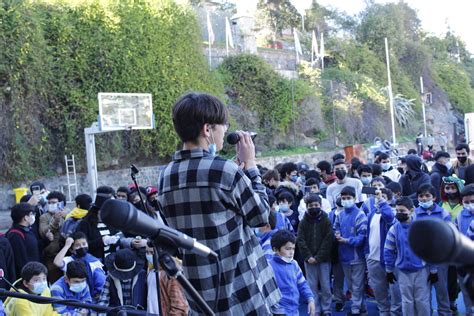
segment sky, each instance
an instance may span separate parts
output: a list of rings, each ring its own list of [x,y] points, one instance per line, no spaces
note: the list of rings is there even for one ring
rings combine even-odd
[[[426,31],[434,34],[440,36],[444,35],[447,30],[447,25],[449,25],[452,31],[463,39],[469,51],[474,54],[474,32],[471,31],[474,29],[474,20],[472,15],[474,4],[471,0],[404,0],[404,2],[417,11],[419,19],[421,20],[422,28]],[[351,15],[356,15],[365,8],[365,0],[318,0],[318,3],[324,6],[330,6],[346,12]],[[299,10],[308,8],[312,1],[310,0],[290,0],[295,6]],[[376,3],[399,2],[391,0],[375,0]]]

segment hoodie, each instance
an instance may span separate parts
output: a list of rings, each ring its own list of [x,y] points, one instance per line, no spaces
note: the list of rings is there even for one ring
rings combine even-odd
[[[436,201],[440,201],[441,200],[441,196],[440,191],[441,193],[442,178],[450,176],[452,174],[452,170],[447,168],[446,166],[438,163],[435,163],[432,167],[430,178],[431,178],[431,183],[435,189],[436,191]]]
[[[415,155],[406,155],[407,172],[400,179],[399,183],[402,188],[402,195],[410,197],[415,203],[416,206],[418,203],[416,192],[420,185],[427,183],[431,185],[431,180],[430,176],[422,171],[421,168],[422,163],[419,157]]]

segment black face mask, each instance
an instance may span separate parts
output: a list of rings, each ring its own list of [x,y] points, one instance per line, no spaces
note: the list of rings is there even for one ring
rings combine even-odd
[[[322,208],[308,208],[307,211],[309,216],[314,217],[316,217],[320,215],[322,210],[320,209]]]
[[[81,247],[83,248],[79,248],[75,250],[76,256],[76,257],[81,258],[85,256],[88,252],[88,247]]]
[[[401,222],[406,222],[409,218],[409,214],[403,213],[396,213],[396,219]]]
[[[458,198],[458,194],[456,193],[445,193],[447,199],[450,200],[456,200]]]
[[[336,176],[339,180],[343,180],[346,177],[347,173],[345,170],[336,170],[335,172]]]
[[[463,164],[467,161],[467,157],[465,156],[459,157],[461,156],[457,156],[458,161]]]
[[[154,208],[158,208],[158,202],[156,199],[150,203]]]
[[[138,202],[133,204],[135,208],[136,208],[141,210],[142,209],[141,202]]]

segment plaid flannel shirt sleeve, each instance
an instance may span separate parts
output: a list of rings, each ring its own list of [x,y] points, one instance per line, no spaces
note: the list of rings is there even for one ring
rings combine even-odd
[[[105,282],[104,287],[99,299],[98,304],[102,306],[107,306],[109,305],[110,293],[110,289],[109,291],[111,281],[109,277],[108,276]],[[106,313],[100,313],[99,316],[106,316]]]
[[[236,174],[234,195],[241,211],[251,227],[257,227],[265,225],[268,221],[269,208],[268,199],[264,185],[262,184],[261,177],[257,168],[251,168],[245,171],[245,175],[240,169]]]

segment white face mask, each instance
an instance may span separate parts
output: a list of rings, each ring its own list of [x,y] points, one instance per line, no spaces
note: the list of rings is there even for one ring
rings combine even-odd
[[[217,146],[214,139],[213,135],[212,130],[209,130],[210,134],[210,137],[212,142],[209,142],[208,150],[209,152],[212,156],[216,156],[217,154]]]
[[[474,212],[474,203],[463,203],[464,208],[471,212]]]
[[[27,222],[31,225],[30,226],[34,224],[36,219],[35,215],[31,215],[27,216],[27,220],[26,218]]]
[[[355,203],[353,199],[349,199],[351,200],[342,200],[341,203],[343,207],[343,208],[348,209],[353,207]]]
[[[148,254],[147,252],[146,256],[147,262],[152,265],[153,265],[153,256],[152,254]]]
[[[86,281],[83,281],[83,282],[70,285],[70,290],[75,293],[81,293],[87,286],[87,285]]]
[[[281,256],[281,258],[284,262],[289,263],[294,259],[292,258],[290,258]]]
[[[48,286],[47,282],[45,281],[43,282],[37,282],[33,284],[33,287],[32,292],[39,295],[40,293],[41,295]]]
[[[47,205],[47,211],[52,212],[50,213],[55,213],[59,211],[59,207],[58,203],[52,203]]]

